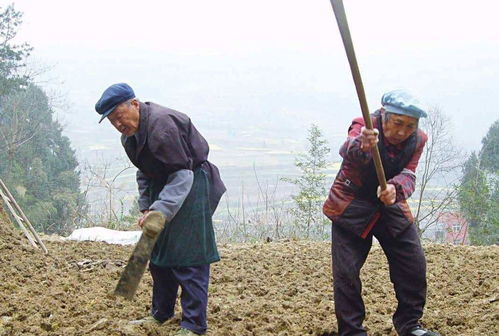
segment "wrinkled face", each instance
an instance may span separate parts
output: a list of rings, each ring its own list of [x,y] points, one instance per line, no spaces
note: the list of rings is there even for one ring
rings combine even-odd
[[[418,126],[418,121],[416,118],[404,115],[395,114],[391,113],[388,118],[384,117],[382,123],[384,135],[388,142],[394,145],[399,144],[403,142],[417,130]]]
[[[127,136],[133,135],[138,131],[139,127],[140,116],[139,111],[139,104],[138,100],[134,99],[129,103],[123,103],[117,106],[111,114],[107,117],[113,126],[121,133]]]

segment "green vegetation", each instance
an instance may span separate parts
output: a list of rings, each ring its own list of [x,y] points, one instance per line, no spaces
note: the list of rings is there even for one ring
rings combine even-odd
[[[470,239],[473,245],[482,245],[499,244],[499,119],[491,127],[486,135],[482,140],[482,149],[478,154],[472,153],[466,162],[463,171],[463,175],[459,192],[459,201],[462,212],[470,224]]]
[[[12,42],[22,21],[22,14],[11,5],[0,12],[0,177],[6,184],[36,229],[48,233],[68,233],[77,225],[81,214],[85,209],[84,197],[79,190],[80,178],[77,169],[78,163],[68,138],[62,135],[62,127],[58,122],[53,120],[54,111],[45,92],[35,84],[26,67],[26,60],[32,49],[27,43],[17,45]]]
[[[0,96],[3,96],[28,85],[31,79],[29,75],[25,72],[26,68],[25,60],[33,49],[26,43],[19,45],[13,44],[12,41],[16,36],[18,27],[22,24],[22,13],[15,10],[13,5],[9,5],[4,11],[0,12]]]
[[[326,174],[324,173],[328,165],[327,154],[331,151],[318,126],[312,124],[308,132],[308,152],[297,156],[295,163],[296,167],[300,170],[300,175],[296,178],[285,178],[284,180],[298,186],[298,194],[291,196],[295,203],[296,207],[291,209],[296,226],[302,230],[306,238],[310,238],[313,233],[323,236],[325,231],[324,229],[328,221],[322,213],[322,205],[326,197]]]

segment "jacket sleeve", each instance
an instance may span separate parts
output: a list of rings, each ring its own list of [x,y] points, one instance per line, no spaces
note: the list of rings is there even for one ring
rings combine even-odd
[[[138,170],[136,174],[136,179],[138,186],[139,196],[138,201],[139,209],[142,213],[145,210],[149,209],[150,203],[151,205],[150,198],[150,180],[142,171]]]
[[[193,170],[183,169],[170,174],[165,185],[160,193],[158,199],[148,208],[151,210],[161,211],[165,216],[168,222],[172,220],[179,210],[191,190],[193,182]]]
[[[163,213],[168,221],[171,221],[180,209],[191,189],[194,177],[193,168],[193,157],[191,149],[191,141],[189,137],[189,128],[190,120],[185,115],[165,114],[151,123],[148,135],[148,147],[154,157],[158,160],[160,164],[159,168],[163,171],[167,179],[155,202],[150,205],[149,209],[159,211]]]
[[[423,131],[419,131],[420,140],[412,157],[408,164],[404,168],[401,173],[395,176],[386,182],[394,185],[396,189],[396,202],[402,201],[408,199],[413,193],[415,189],[416,185],[416,170],[425,145],[427,140],[427,136]]]
[[[352,121],[350,128],[349,126],[348,134],[348,138],[342,146],[339,153],[344,159],[349,161],[352,163],[362,165],[367,165],[371,161],[372,157],[372,152],[365,152],[361,150],[361,143],[360,139],[361,129],[364,125],[364,122],[362,118],[357,118]]]

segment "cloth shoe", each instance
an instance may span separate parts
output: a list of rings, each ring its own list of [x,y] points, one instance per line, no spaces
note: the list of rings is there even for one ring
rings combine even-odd
[[[200,334],[197,334],[188,329],[184,328],[180,328],[175,334],[175,336],[196,336]]]
[[[138,325],[144,325],[149,324],[161,325],[163,322],[160,321],[154,318],[154,317],[150,315],[141,319],[129,321],[129,324]]]
[[[407,335],[408,336],[441,336],[440,334],[436,332],[430,331],[419,326],[417,327],[412,329]]]

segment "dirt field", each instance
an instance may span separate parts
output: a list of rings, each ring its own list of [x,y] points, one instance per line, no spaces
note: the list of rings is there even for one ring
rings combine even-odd
[[[46,256],[29,246],[26,239],[0,214],[0,336],[7,335],[170,335],[178,328],[179,316],[159,327],[136,327],[128,324],[129,320],[145,316],[149,311],[151,279],[148,273],[141,284],[135,301],[129,302],[109,295],[118,280],[121,270],[132,249],[103,243],[46,242],[51,255]],[[299,241],[229,245],[220,246],[222,261],[213,265],[209,307],[209,335],[334,335],[336,330],[332,297],[330,262],[330,244]],[[445,335],[499,335],[499,247],[460,247],[444,245],[427,245],[429,291],[427,307],[423,321],[424,325]],[[391,324],[391,315],[395,307],[395,301],[388,275],[385,258],[379,247],[374,247],[363,270],[364,296],[367,309],[366,325],[370,335],[396,335]]]

